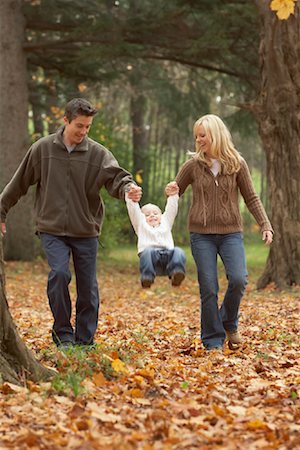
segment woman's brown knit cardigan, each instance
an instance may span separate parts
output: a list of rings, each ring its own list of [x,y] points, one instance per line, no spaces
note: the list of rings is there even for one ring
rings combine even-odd
[[[272,227],[264,208],[259,198],[254,189],[249,169],[245,160],[241,157],[241,166],[238,172],[230,175],[220,173],[215,177],[209,167],[195,158],[192,158],[183,165],[176,178],[180,191],[181,196],[188,186],[192,186],[193,195],[192,204],[189,213],[188,223],[189,231],[198,233],[209,234],[224,234],[238,232],[242,231],[242,221],[239,208],[239,192],[241,193],[248,208],[259,225],[262,232],[268,230],[273,231]]]

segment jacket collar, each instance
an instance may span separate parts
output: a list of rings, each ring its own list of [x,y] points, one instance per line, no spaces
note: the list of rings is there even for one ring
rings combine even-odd
[[[54,143],[57,144],[65,149],[66,147],[63,140],[63,132],[65,128],[65,126],[61,126],[57,131],[54,136]],[[77,144],[74,150],[75,151],[88,151],[88,137],[86,136],[80,144]]]

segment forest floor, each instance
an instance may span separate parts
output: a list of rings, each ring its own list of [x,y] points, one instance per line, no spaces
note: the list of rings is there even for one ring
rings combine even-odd
[[[0,384],[0,449],[95,450],[172,450],[191,449],[215,450],[300,449],[300,333],[299,329],[300,289],[294,288],[286,292],[279,292],[271,286],[261,292],[254,289],[258,273],[254,270],[250,271],[249,284],[241,306],[240,329],[244,342],[238,350],[232,352],[226,345],[223,354],[204,351],[199,338],[199,297],[195,271],[191,269],[182,285],[177,288],[171,287],[168,278],[158,278],[150,290],[140,288],[137,263],[117,265],[111,260],[99,264],[99,281],[101,293],[101,304],[95,350],[87,352],[77,349],[64,353],[57,350],[51,340],[52,318],[45,293],[48,268],[46,262],[41,259],[31,263],[6,262],[7,293],[10,310],[24,340],[43,364],[56,369],[58,375],[50,382],[38,384],[25,381],[21,387],[6,383]],[[220,286],[220,298],[224,294],[225,278],[221,273]],[[73,301],[75,296],[74,278],[71,285]]]

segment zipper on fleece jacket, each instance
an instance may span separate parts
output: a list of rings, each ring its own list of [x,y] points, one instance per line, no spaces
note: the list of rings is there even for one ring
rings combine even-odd
[[[66,185],[66,195],[65,212],[65,216],[64,231],[65,235],[67,231],[67,223],[69,219],[69,215],[68,213],[69,209],[70,189],[71,168],[71,156],[69,152],[68,153],[68,167],[66,177],[67,182]]]

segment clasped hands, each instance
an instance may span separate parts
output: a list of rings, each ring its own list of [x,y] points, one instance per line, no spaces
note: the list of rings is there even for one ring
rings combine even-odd
[[[135,202],[139,202],[142,196],[142,188],[134,184],[131,184],[129,189],[126,194],[129,199]]]
[[[127,192],[127,197],[131,200],[135,202],[139,202],[142,196],[142,188],[134,184],[131,184],[129,189]],[[165,193],[167,196],[174,195],[179,193],[179,188],[176,182],[177,181],[173,181],[169,183],[168,183],[165,189]]]

